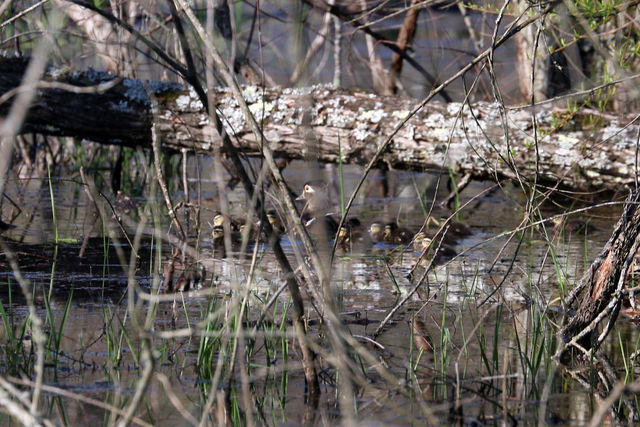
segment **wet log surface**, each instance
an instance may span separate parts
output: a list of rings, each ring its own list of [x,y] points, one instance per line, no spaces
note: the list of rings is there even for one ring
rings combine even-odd
[[[635,149],[638,127],[630,118],[583,110],[575,114],[548,104],[536,107],[537,130],[537,152],[531,108],[507,108],[502,115],[498,104],[479,102],[470,104],[430,102],[395,134],[392,143],[381,158],[378,166],[391,168],[457,172],[479,179],[515,178],[533,181],[537,170],[538,182],[583,191],[621,188],[634,182]],[[23,126],[23,132],[71,136],[104,143],[150,147],[150,127],[153,120],[152,105],[156,107],[155,118],[165,149],[179,151],[184,149],[210,155],[220,140],[194,92],[174,83],[161,83],[124,79],[111,89],[100,93],[78,93],[60,88],[42,87]],[[275,155],[290,158],[307,158],[336,163],[341,155],[343,162],[364,165],[419,101],[402,97],[384,97],[362,92],[336,90],[323,86],[301,89],[274,89],[244,88],[244,96],[258,120],[262,120],[266,139]],[[216,91],[216,104],[237,147],[248,155],[259,155],[260,148],[231,93],[221,89]],[[93,71],[77,72],[50,69],[45,79],[80,86],[93,86],[115,78],[107,74]],[[0,96],[19,86],[27,61],[22,59],[2,59],[0,63]],[[6,116],[11,101],[0,104],[0,117]]]

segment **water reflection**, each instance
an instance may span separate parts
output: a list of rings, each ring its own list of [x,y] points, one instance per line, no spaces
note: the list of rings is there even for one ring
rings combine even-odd
[[[368,251],[344,252],[335,258],[331,278],[338,295],[341,317],[353,335],[368,338],[363,345],[397,376],[404,379],[424,401],[434,402],[434,411],[444,417],[452,403],[462,398],[465,410],[455,416],[467,422],[497,420],[496,409],[473,403],[476,395],[483,392],[498,400],[503,390],[520,400],[507,403],[511,418],[539,421],[536,408],[521,403],[527,399],[540,400],[548,363],[538,352],[554,339],[552,329],[544,329],[540,343],[531,338],[543,325],[541,310],[561,294],[560,286],[571,287],[607,238],[611,221],[593,219],[595,229],[586,235],[565,230],[549,243],[538,230],[522,230],[517,239],[504,246],[510,232],[520,225],[524,200],[516,187],[508,187],[475,200],[457,216],[472,232],[452,242],[458,255],[445,259],[428,272],[411,245],[377,245]],[[95,209],[77,181],[56,178],[50,195],[46,180],[13,181],[7,192],[22,205],[13,229],[4,234],[20,257],[23,271],[34,287],[40,316],[50,320],[50,333],[55,335],[66,318],[57,348],[59,363],[46,373],[46,381],[89,394],[118,406],[124,396],[130,396],[138,374],[140,347],[131,328],[130,302],[145,310],[154,305],[153,328],[154,334],[193,330],[194,325],[209,325],[208,339],[223,343],[234,314],[231,308],[246,290],[246,317],[239,319],[250,336],[262,309],[285,281],[272,254],[264,244],[249,244],[247,254],[238,255],[236,246],[224,260],[214,256],[209,236],[220,198],[209,159],[199,159],[204,179],[190,184],[200,186],[201,233],[192,233],[196,257],[175,257],[175,280],[191,271],[207,271],[198,281],[194,279],[189,292],[178,292],[155,304],[137,297],[129,302],[127,291],[131,253],[123,238],[116,246],[103,227],[94,228]],[[293,340],[286,314],[289,300],[285,290],[267,313],[272,330],[263,326],[251,349],[251,388],[264,400],[256,411],[277,411],[275,423],[298,422],[303,409],[304,380],[295,356],[282,357]],[[436,204],[448,195],[446,177],[410,172],[374,173],[351,212],[365,227],[376,221],[394,221],[415,233],[425,224],[425,213],[432,207],[433,218],[448,217],[452,211]],[[166,374],[188,411],[198,416],[208,397],[221,348],[207,356],[207,366],[201,364],[204,338],[184,333],[163,341],[156,335],[160,371]],[[375,396],[370,389],[359,397],[361,421],[393,422],[424,421],[424,412],[410,398]],[[139,249],[133,281],[146,293],[161,287],[152,273],[161,274],[176,247],[147,235]],[[3,338],[21,333],[26,311],[9,266],[2,260],[0,278],[4,284],[0,297],[9,322],[2,325]],[[578,389],[574,395],[559,394],[565,385],[559,375],[552,384],[548,414],[561,413],[569,420],[587,419],[589,395]],[[340,187],[348,196],[359,176],[359,169],[346,166],[341,186],[336,184],[335,168],[319,168],[314,172],[332,186],[332,200],[340,201]],[[180,420],[179,411],[167,403],[164,388],[154,381],[148,399],[156,417]],[[295,162],[284,171],[291,188],[298,191],[308,179],[309,166]],[[233,217],[246,215],[246,195],[239,187],[227,193]],[[423,274],[423,283],[377,337],[372,336],[391,309],[414,288]],[[308,323],[312,334],[322,342],[323,326],[316,308],[308,306]],[[461,206],[491,186],[475,182],[458,197]],[[335,400],[326,393],[319,412],[328,418],[335,417]],[[295,237],[282,236],[286,254],[295,263]],[[55,249],[51,197],[53,193],[60,245]],[[80,257],[81,242],[89,235],[89,249]],[[522,363],[523,356],[539,364],[539,371]],[[324,391],[332,388],[330,371],[325,373]],[[18,366],[5,357],[3,365],[7,372]],[[100,419],[70,405],[78,416]],[[26,332],[21,342],[27,354],[31,345]],[[363,369],[377,379],[375,368],[366,364]],[[149,199],[138,198],[138,214]],[[111,233],[121,233],[110,221]],[[126,230],[134,236],[135,222]],[[169,229],[169,221],[163,218],[162,227]],[[211,318],[212,309],[223,316]],[[607,350],[614,353],[613,342]]]

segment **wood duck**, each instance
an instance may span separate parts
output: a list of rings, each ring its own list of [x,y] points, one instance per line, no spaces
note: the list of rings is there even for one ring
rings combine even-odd
[[[370,225],[369,230],[369,235],[371,239],[372,242],[375,243],[382,242],[384,238],[384,225],[380,222],[375,222]]]
[[[248,242],[252,243],[257,241],[262,243],[266,241],[264,232],[261,232],[259,224],[247,223],[239,225],[239,231],[241,240],[247,232],[248,238]]]
[[[282,222],[277,214],[275,210],[270,210],[266,212],[266,216],[268,221],[271,225],[275,233],[279,236],[285,233],[285,228]]]
[[[338,224],[334,218],[330,215],[322,215],[317,217],[313,217],[307,214],[303,214],[301,219],[311,237],[315,239],[322,237],[328,240],[332,239],[336,234],[338,230]]]
[[[413,234],[409,230],[405,228],[399,227],[397,223],[392,221],[385,224],[383,238],[384,242],[397,245],[406,244],[410,243],[413,239]]]
[[[561,230],[571,233],[589,233],[595,231],[595,227],[590,223],[588,219],[586,220],[582,218],[569,218],[566,216],[559,216],[552,219],[554,229]]]
[[[439,221],[431,217],[428,222],[432,222],[438,227],[442,227],[442,225],[446,223],[446,227],[448,227],[447,234],[449,240],[454,240],[463,237],[471,235],[472,233],[471,229],[466,225],[458,221],[452,220],[447,221],[448,218],[442,217]]]
[[[206,270],[202,268],[198,270],[192,268],[180,275],[173,285],[172,292],[185,292],[194,289],[204,281],[206,277]]]
[[[319,181],[312,181],[305,183],[301,194],[295,200],[306,202],[304,207],[302,213],[307,213],[314,217],[327,213],[332,205],[329,196],[329,190],[326,183]]]
[[[363,231],[361,222],[356,218],[351,218],[339,229],[337,240],[338,238],[337,248],[345,252],[362,252],[368,248],[371,244],[371,240],[368,234]]]
[[[226,251],[224,239],[225,235],[224,226],[214,226],[212,232],[213,258],[226,258]],[[236,245],[241,242],[242,236],[239,230],[231,230],[231,241],[232,245]]]
[[[238,219],[227,216],[217,211],[213,219],[213,224],[214,228],[217,227],[223,227],[226,222],[228,222],[232,231],[239,231],[241,226],[246,223],[243,219]]]
[[[206,279],[206,270],[202,264],[196,265],[191,263],[185,264],[180,261],[181,257],[181,253],[175,248],[170,256],[163,266],[163,284],[162,288],[164,293],[181,292],[196,288],[199,285]],[[179,277],[174,281],[176,274],[180,273]]]
[[[419,252],[423,250],[423,240],[428,237],[426,233],[422,230],[417,232],[413,238],[413,247],[415,252]]]
[[[309,234],[315,238],[321,237],[329,239],[333,238],[338,230],[338,224],[328,211],[331,205],[328,195],[328,189],[327,185],[321,182],[313,181],[305,184],[302,193],[296,200],[303,200],[306,202],[302,212],[301,218]]]
[[[213,255],[214,258],[226,258],[226,252],[224,240],[224,228],[221,226],[216,226],[214,225],[212,233],[212,237]]]
[[[436,255],[436,259],[442,257],[446,257],[448,258],[456,256],[457,254],[456,250],[445,242],[441,243],[438,241],[432,243],[432,239],[426,235],[427,234],[421,231],[416,234],[413,239],[414,243],[414,250],[418,252],[429,251],[427,254],[426,259],[430,259],[436,249],[438,250]]]

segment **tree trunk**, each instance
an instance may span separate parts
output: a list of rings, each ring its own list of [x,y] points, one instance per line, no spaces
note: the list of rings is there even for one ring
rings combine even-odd
[[[533,98],[535,102],[541,101],[547,99],[549,80],[548,76],[549,64],[549,58],[542,40],[542,36],[536,43],[537,31],[537,26],[533,25],[529,25],[521,31],[516,34],[515,41],[517,56],[517,67],[519,79],[520,91],[525,101],[528,102]],[[529,3],[521,1],[519,4],[522,12],[529,7]],[[532,75],[535,71],[535,75],[532,85]],[[535,57],[535,64],[532,63]]]

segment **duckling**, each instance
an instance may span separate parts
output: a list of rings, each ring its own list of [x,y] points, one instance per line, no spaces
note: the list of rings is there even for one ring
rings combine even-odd
[[[414,250],[415,252],[419,252],[423,250],[423,240],[429,237],[427,235],[423,230],[417,232],[414,236],[412,241]]]
[[[262,243],[266,241],[264,234],[260,232],[260,228],[259,224],[247,223],[240,225],[239,230],[238,230],[242,238],[246,232],[248,235],[248,243],[258,242]]]
[[[226,258],[226,252],[224,240],[224,229],[221,225],[216,226],[214,225],[212,233],[212,237],[213,255],[214,258]]]
[[[363,233],[361,222],[356,218],[350,218],[340,229],[337,236],[338,241],[337,248],[345,252],[351,251],[354,252],[363,252],[371,243],[368,233]]]
[[[226,222],[228,222],[230,226],[232,231],[239,231],[241,225],[245,224],[245,221],[241,219],[238,219],[227,216],[217,211],[213,219],[213,227],[223,227]]]
[[[275,210],[270,210],[266,212],[266,216],[268,221],[271,225],[274,231],[278,236],[284,234],[285,230],[285,228]]]
[[[392,220],[385,225],[383,238],[384,242],[397,245],[406,244],[410,243],[413,239],[413,235],[408,229],[399,227],[397,223]]]
[[[589,233],[595,231],[595,227],[592,225],[588,219],[586,220],[582,218],[569,218],[566,216],[559,216],[554,218],[553,218],[552,222],[555,229],[563,230],[570,233]]]
[[[252,222],[243,222],[238,225],[239,242],[244,234],[244,233],[248,233],[248,241],[251,242],[267,243],[267,236],[263,227],[261,227],[261,222],[257,221],[256,223]],[[284,228],[274,210],[271,210],[266,213],[266,217],[272,227],[276,239],[279,239],[284,232]]]
[[[414,242],[414,249],[418,249],[421,253],[429,249],[429,253],[426,255],[430,258],[433,254],[433,252],[437,249],[436,259],[443,257],[449,258],[458,255],[455,249],[444,242],[440,243],[437,241],[432,243],[432,239],[428,237],[423,233],[417,233],[422,235],[420,236],[416,235],[417,238]]]
[[[113,207],[117,210],[124,213],[129,214],[133,210],[138,209],[138,203],[137,203],[127,195],[120,190],[117,190],[116,197],[113,203]]]
[[[472,234],[470,227],[460,222],[451,220],[448,224],[449,226],[449,233],[453,233],[455,236],[462,237],[468,236]]]
[[[452,219],[450,220],[446,217],[441,217],[439,221],[433,218],[429,218],[429,222],[433,222],[436,226],[440,228],[445,223],[448,228],[447,235],[449,239],[454,240],[463,237],[471,235],[472,233],[471,228],[461,222]]]
[[[374,222],[370,225],[369,230],[369,235],[371,239],[372,242],[375,243],[382,242],[384,239],[384,225],[380,222]]]

